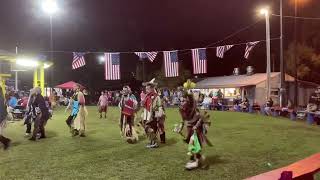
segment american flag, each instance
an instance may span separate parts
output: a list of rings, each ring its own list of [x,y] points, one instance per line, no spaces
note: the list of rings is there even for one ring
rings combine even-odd
[[[200,74],[207,73],[207,62],[206,53],[206,49],[192,49],[193,66],[193,70],[194,74]]]
[[[250,42],[246,43],[246,47],[244,56],[247,60],[249,56],[251,51],[252,51],[252,49],[261,41],[257,41],[253,42]]]
[[[106,80],[119,80],[120,78],[120,53],[105,53],[105,76]]]
[[[155,59],[157,55],[157,52],[135,52],[136,55],[139,56],[140,59],[148,58],[152,63]]]
[[[225,53],[233,47],[235,45],[226,45],[224,46],[218,46],[216,49],[216,56],[220,58],[223,58]]]
[[[165,72],[166,77],[177,77],[179,74],[179,69],[178,56],[177,51],[165,51],[163,52],[164,54]]]
[[[86,65],[84,55],[87,53],[73,52],[73,56],[72,69],[76,69]]]

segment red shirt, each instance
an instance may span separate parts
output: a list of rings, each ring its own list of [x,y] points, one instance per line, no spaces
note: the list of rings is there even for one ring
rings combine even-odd
[[[28,101],[28,97],[24,97],[22,98],[22,102],[21,106],[25,108],[27,107]]]
[[[150,111],[151,110],[152,102],[155,98],[156,96],[157,98],[157,93],[153,92],[149,93],[148,93],[145,98],[144,107],[148,110],[146,111]]]

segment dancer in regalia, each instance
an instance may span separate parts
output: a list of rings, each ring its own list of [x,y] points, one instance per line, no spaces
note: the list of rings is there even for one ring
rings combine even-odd
[[[69,98],[68,106],[67,107],[65,111],[66,113],[70,108],[71,112],[66,121],[66,123],[69,128],[72,135],[74,135],[76,132],[73,127],[74,119],[76,118],[79,111],[79,101],[74,99],[77,99],[77,95],[75,92],[72,97]]]
[[[121,112],[121,116],[120,121],[119,123],[121,132],[121,136],[125,138],[128,143],[135,143],[138,139],[136,132],[135,134],[134,123],[135,114],[137,107],[138,103],[135,96],[133,95],[129,86],[124,86],[122,91],[121,92],[122,96],[120,101],[119,103],[119,107]]]
[[[185,167],[186,169],[190,170],[204,165],[204,157],[201,153],[203,144],[207,144],[211,146],[211,144],[206,137],[206,133],[209,125],[210,125],[209,116],[206,112],[200,112],[195,101],[192,93],[185,92],[182,98],[181,105],[179,109],[182,119],[183,120],[180,125],[175,131],[181,134],[184,126],[186,126],[187,134],[185,138],[185,142],[189,144],[188,153],[190,156],[190,162],[187,163]]]
[[[35,112],[34,125],[32,136],[29,140],[35,141],[37,138],[38,132],[40,135],[39,139],[46,138],[45,131],[45,126],[50,116],[49,111],[49,110],[46,105],[44,97],[41,95],[41,91],[40,87],[35,87],[33,90],[33,92],[31,106],[33,108],[31,111]]]
[[[25,137],[27,137],[31,134],[32,124],[34,121],[36,117],[36,114],[33,107],[32,108],[32,104],[34,96],[34,90],[32,89],[31,88],[30,93],[28,99],[26,110],[26,112],[24,118],[24,125],[26,125],[26,132]]]
[[[150,141],[150,143],[145,147],[150,148],[156,148],[159,146],[158,143],[157,133],[161,134],[160,135],[160,138],[163,143],[165,142],[164,123],[165,113],[163,108],[161,99],[157,92],[156,93],[155,86],[158,84],[154,83],[155,79],[153,79],[149,82],[143,83],[143,84],[146,88],[146,92],[147,94],[145,98],[142,102],[143,108],[143,123],[145,130],[146,133]]]
[[[76,84],[74,87],[75,92],[73,102],[73,109],[75,114],[74,115],[75,117],[72,125],[73,131],[73,136],[81,135],[79,136],[81,137],[86,137],[85,133],[86,127],[86,121],[87,111],[85,105],[85,99],[84,95],[81,90],[79,84]]]

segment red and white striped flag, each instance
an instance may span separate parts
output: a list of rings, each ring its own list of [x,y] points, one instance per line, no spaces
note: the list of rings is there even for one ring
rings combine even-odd
[[[157,52],[135,52],[136,55],[139,56],[140,59],[148,58],[149,60],[149,61],[153,62],[155,59],[157,55]]]
[[[223,58],[225,53],[233,47],[235,45],[226,45],[224,46],[218,46],[216,49],[216,56],[220,58]]]
[[[257,41],[253,42],[250,42],[246,43],[246,47],[244,56],[247,60],[249,56],[251,51],[252,51],[252,49],[261,41]]]
[[[73,57],[72,68],[73,70],[81,67],[86,65],[84,55],[87,53],[73,52]]]
[[[200,74],[207,73],[207,62],[206,53],[206,49],[192,49],[193,66],[193,70],[194,74]]]
[[[105,79],[108,80],[120,80],[120,53],[105,53]]]
[[[179,76],[179,69],[178,56],[177,51],[164,51],[164,56],[165,72],[165,76],[168,77],[175,77]]]

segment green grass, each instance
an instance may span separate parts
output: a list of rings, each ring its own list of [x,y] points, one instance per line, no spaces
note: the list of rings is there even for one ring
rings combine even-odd
[[[66,114],[61,110],[56,111],[53,118],[46,126],[48,138],[37,142],[29,142],[24,136],[25,129],[21,122],[11,123],[6,130],[6,135],[13,139],[13,145],[9,151],[0,151],[0,179],[112,179],[204,179],[217,180],[224,179],[228,180],[241,179],[290,164],[320,151],[319,134],[319,127],[307,125],[301,122],[293,122],[287,119],[281,119],[235,112],[212,112],[212,124],[208,135],[214,146],[205,148],[204,152],[210,165],[208,169],[189,172],[184,170],[184,166],[187,161],[187,146],[182,141],[180,136],[172,132],[173,127],[180,119],[177,109],[167,109],[166,131],[168,143],[157,149],[150,150],[145,148],[146,140],[140,141],[136,144],[128,144],[120,138],[118,126],[119,113],[117,108],[109,108],[107,120],[98,118],[96,107],[89,107],[89,116],[87,120],[87,138],[71,137],[65,124]],[[271,167],[266,164],[271,163]]]

